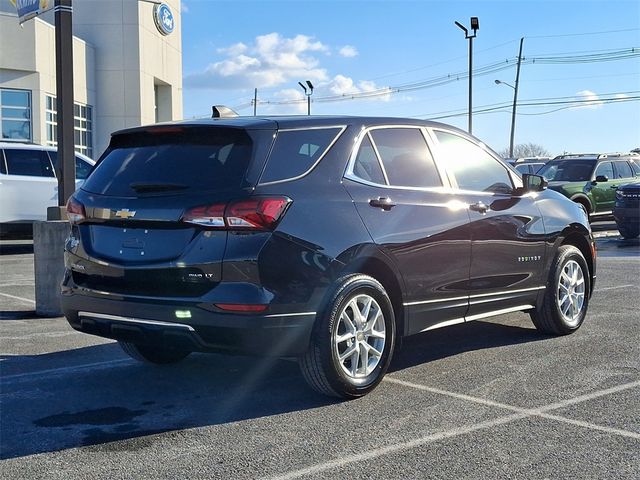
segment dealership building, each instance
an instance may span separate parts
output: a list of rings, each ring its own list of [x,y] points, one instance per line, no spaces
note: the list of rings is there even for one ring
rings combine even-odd
[[[73,0],[73,26],[75,150],[96,159],[107,146],[112,132],[124,128],[182,118],[182,54],[180,0],[165,0],[162,4],[141,0]],[[21,141],[47,145],[57,145],[55,39],[54,14],[50,11],[20,25],[14,4],[9,0],[0,0],[0,119],[1,141]]]

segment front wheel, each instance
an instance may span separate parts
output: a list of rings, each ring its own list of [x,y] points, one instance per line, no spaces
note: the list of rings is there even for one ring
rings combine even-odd
[[[628,226],[620,224],[617,225],[619,232],[623,238],[628,239],[632,239],[638,237],[640,233],[640,229],[636,226]]]
[[[583,255],[577,248],[571,245],[564,245],[559,248],[550,272],[544,295],[542,307],[531,312],[530,316],[537,329],[545,334],[564,335],[572,333],[580,327],[584,320],[588,306],[590,290],[590,279],[588,267]]]
[[[126,353],[132,358],[145,363],[158,364],[169,364],[178,362],[187,357],[191,352],[183,350],[167,348],[138,344],[122,341],[118,341],[118,343],[124,351]]]
[[[301,371],[309,385],[317,391],[327,395],[350,399],[360,397],[368,393],[378,385],[386,372],[392,357],[395,339],[395,319],[392,304],[383,286],[375,279],[367,275],[354,274],[345,277],[339,281],[323,313],[318,317],[308,351],[300,360]]]

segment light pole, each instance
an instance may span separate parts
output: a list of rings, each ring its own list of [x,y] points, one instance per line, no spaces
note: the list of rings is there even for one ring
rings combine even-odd
[[[307,98],[308,115],[310,115],[310,111],[311,96],[313,93],[314,88],[310,80],[306,80],[306,87],[302,82],[298,82],[298,83],[303,90]]]
[[[510,141],[509,154],[510,158],[513,158],[514,152],[514,140],[515,130],[516,112],[518,92],[521,62],[522,58],[522,54],[523,42],[524,38],[521,38],[520,42],[516,75],[515,86],[497,79],[495,81],[496,84],[503,84],[513,88],[514,92],[514,98],[513,100],[512,115],[510,137]]]
[[[470,25],[474,35],[469,35],[467,28],[457,21],[454,22],[456,26],[463,30],[465,34],[465,38],[469,40],[469,88],[468,94],[469,98],[468,113],[468,133],[472,135],[472,87],[473,45],[473,38],[475,38],[479,29],[479,22],[478,17],[470,17]]]

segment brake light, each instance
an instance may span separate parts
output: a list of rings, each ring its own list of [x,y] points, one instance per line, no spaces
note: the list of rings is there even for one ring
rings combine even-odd
[[[291,202],[289,198],[282,196],[277,197],[258,197],[230,202],[226,204],[215,204],[195,207],[186,211],[182,218],[184,222],[190,223],[213,229],[238,230],[273,230]]]
[[[86,214],[85,210],[84,205],[77,200],[72,196],[68,200],[66,207],[67,215],[68,219],[71,224],[77,224],[81,223],[86,220]]]

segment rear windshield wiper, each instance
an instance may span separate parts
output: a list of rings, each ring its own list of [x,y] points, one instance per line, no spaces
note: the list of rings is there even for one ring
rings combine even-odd
[[[188,188],[188,186],[183,184],[169,183],[155,183],[135,182],[130,184],[129,183],[129,187],[139,193],[150,192],[172,191],[179,190],[183,190]]]

